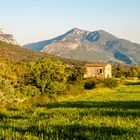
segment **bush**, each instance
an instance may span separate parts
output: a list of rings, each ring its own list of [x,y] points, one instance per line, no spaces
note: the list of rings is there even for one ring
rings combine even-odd
[[[95,88],[96,86],[96,80],[94,79],[89,79],[87,80],[86,81],[84,87],[84,88],[89,90]]]
[[[20,89],[21,95],[26,98],[27,97],[40,96],[41,94],[41,93],[37,87],[30,85],[25,85],[27,86],[22,86]]]
[[[107,80],[106,78],[104,82],[105,86],[106,86],[110,88],[112,88],[117,87],[118,83],[118,81],[117,80],[112,78],[108,78]]]
[[[82,82],[74,82],[72,83],[67,85],[67,92],[66,90],[65,94],[76,95],[80,94],[84,92],[84,86]]]
[[[4,106],[8,104],[10,104],[14,102],[15,102],[16,98],[15,91],[14,87],[12,86],[10,81],[6,79],[2,78],[0,78],[0,104]]]

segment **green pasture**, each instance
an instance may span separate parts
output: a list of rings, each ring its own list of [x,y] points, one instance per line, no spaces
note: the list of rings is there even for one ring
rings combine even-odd
[[[140,140],[140,83],[135,81],[129,81],[129,82],[121,84],[115,89],[103,88],[98,87],[92,90],[88,90],[74,97],[68,97],[70,98],[62,97],[57,101],[30,109],[24,110],[12,110],[0,109],[0,140],[34,140],[70,140],[131,140]]]

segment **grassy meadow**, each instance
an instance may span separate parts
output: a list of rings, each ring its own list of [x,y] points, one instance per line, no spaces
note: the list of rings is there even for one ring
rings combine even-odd
[[[112,89],[99,87],[92,90],[87,90],[82,94],[75,96],[64,97],[60,97],[57,101],[42,105],[34,108],[23,110],[8,110],[0,108],[0,140],[17,140],[21,139],[26,140],[48,140],[46,139],[53,140],[65,139],[78,140],[136,140],[140,139],[140,82],[131,81],[126,84],[121,84],[116,88]]]

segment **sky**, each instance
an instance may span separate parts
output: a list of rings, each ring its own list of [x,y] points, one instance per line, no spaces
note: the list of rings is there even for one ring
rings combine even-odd
[[[50,39],[66,32],[74,28],[78,28],[86,30],[93,31],[102,29],[120,38],[124,38],[133,42],[140,43],[140,0],[0,0],[0,28],[4,28],[5,32],[13,34],[17,41],[21,45],[33,42]]]

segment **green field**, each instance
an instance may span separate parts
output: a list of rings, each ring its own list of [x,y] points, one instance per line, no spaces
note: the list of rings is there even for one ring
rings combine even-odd
[[[34,108],[26,110],[8,110],[0,109],[0,140],[15,140],[21,139],[26,140],[30,139],[37,140],[43,140],[47,139],[56,140],[62,139],[81,140],[91,139],[92,140],[98,140],[102,139],[107,140],[140,140],[140,82],[133,82],[126,85],[121,85],[114,89],[102,88],[98,88],[91,90],[87,91],[79,96],[59,99],[58,101]]]

